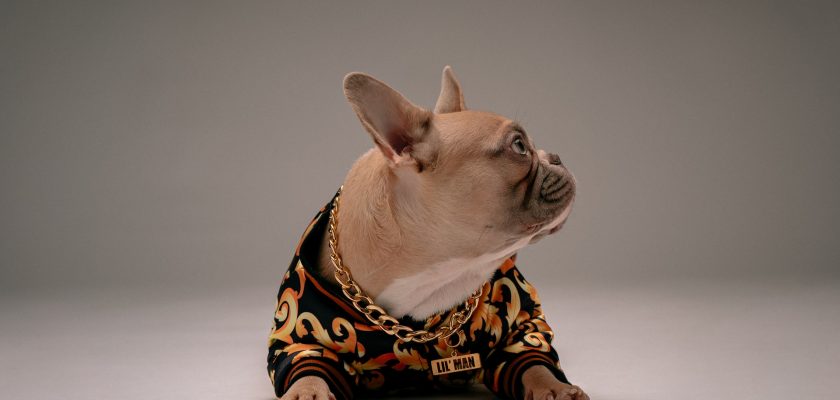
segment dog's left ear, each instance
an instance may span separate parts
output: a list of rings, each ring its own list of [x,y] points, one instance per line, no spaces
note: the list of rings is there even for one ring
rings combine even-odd
[[[392,167],[414,164],[420,172],[429,161],[430,153],[434,146],[430,143],[429,132],[432,117],[432,113],[413,104],[398,92],[382,82],[368,75],[356,72],[347,75],[344,80],[344,93],[365,128],[370,134],[375,143]]]
[[[434,112],[439,114],[446,113],[458,112],[466,110],[466,107],[462,91],[459,83],[455,77],[451,67],[447,65],[443,70],[441,82],[441,90],[435,107]]]

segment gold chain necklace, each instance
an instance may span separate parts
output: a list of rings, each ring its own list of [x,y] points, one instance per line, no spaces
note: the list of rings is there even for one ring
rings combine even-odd
[[[478,305],[482,295],[482,287],[475,291],[464,303],[464,309],[453,313],[446,323],[442,324],[435,332],[420,329],[416,330],[404,325],[400,324],[398,319],[390,315],[382,308],[376,305],[371,297],[367,296],[353,279],[348,269],[343,265],[342,260],[338,252],[338,235],[337,231],[339,202],[342,186],[335,197],[330,213],[329,236],[330,258],[335,268],[334,275],[340,286],[344,295],[351,301],[355,309],[364,314],[370,322],[385,332],[396,337],[402,341],[424,343],[443,337],[447,346],[454,348],[462,344],[465,339],[461,328],[471,317]],[[475,357],[474,361],[478,361],[478,355],[467,355],[462,357]],[[448,358],[440,361],[454,360],[452,358]],[[458,355],[453,349],[453,357]],[[440,373],[457,372],[453,370]],[[469,359],[465,362],[469,367]],[[454,341],[449,340],[454,336]],[[458,370],[473,369],[466,368]]]

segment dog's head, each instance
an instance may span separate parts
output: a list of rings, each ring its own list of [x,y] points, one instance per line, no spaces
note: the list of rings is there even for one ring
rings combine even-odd
[[[528,244],[559,229],[569,214],[575,195],[575,179],[556,154],[539,150],[523,127],[515,121],[493,113],[467,110],[461,88],[450,67],[443,70],[441,91],[434,111],[428,111],[413,104],[399,93],[381,81],[362,73],[349,73],[344,80],[344,91],[354,110],[387,162],[392,205],[400,223],[419,229],[428,229],[431,236],[442,240],[443,250],[459,257],[472,257],[490,254],[507,255]]]

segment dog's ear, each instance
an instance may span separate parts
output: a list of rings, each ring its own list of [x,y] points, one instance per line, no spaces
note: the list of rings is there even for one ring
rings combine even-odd
[[[463,94],[459,83],[455,77],[451,67],[447,65],[444,68],[441,80],[441,90],[434,111],[436,113],[449,113],[462,111],[466,110]]]
[[[375,143],[392,165],[399,165],[408,162],[416,162],[420,171],[423,167],[421,162],[414,153],[416,146],[427,139],[432,113],[413,104],[399,93],[384,83],[366,74],[355,72],[344,77],[344,93],[365,128],[371,135]]]

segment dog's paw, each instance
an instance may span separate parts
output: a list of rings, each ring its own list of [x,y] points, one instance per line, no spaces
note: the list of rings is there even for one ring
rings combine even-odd
[[[570,385],[557,381],[555,384],[543,387],[535,388],[532,389],[526,388],[525,399],[530,400],[590,400],[589,396],[581,389],[575,385]]]
[[[524,387],[524,398],[527,400],[590,400],[589,396],[579,387],[575,385],[571,385],[561,382],[554,377],[553,373],[543,366],[535,366],[527,369],[522,378],[522,382]]]
[[[293,383],[282,397],[278,398],[281,400],[336,400],[335,396],[331,392],[327,384],[322,378],[315,376],[307,376],[301,378]]]

